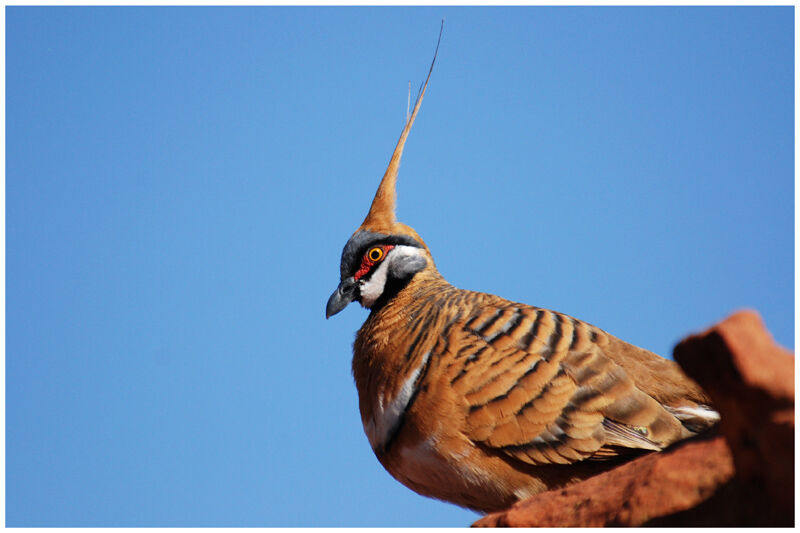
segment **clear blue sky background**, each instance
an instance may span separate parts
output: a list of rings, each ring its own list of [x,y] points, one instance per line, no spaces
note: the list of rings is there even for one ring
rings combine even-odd
[[[400,173],[398,215],[426,239],[444,276],[459,286],[563,311],[668,357],[677,341],[743,307],[758,309],[779,343],[794,346],[794,75],[793,8],[30,8],[6,8],[6,219],[7,223],[6,508],[8,526],[411,526],[468,525],[477,514],[416,495],[390,477],[374,458],[361,426],[350,368],[352,338],[367,313],[355,305],[326,322],[324,304],[338,282],[340,250],[365,214],[405,120],[408,81],[416,87],[426,75],[442,17],[447,18],[439,58]]]

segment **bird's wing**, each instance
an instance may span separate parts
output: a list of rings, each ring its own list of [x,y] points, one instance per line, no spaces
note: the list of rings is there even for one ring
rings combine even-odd
[[[454,393],[465,400],[466,436],[480,445],[532,464],[570,463],[588,458],[601,459],[636,450],[657,450],[685,434],[680,422],[651,397],[639,390],[623,369],[603,353],[610,337],[601,330],[560,313],[509,302],[495,305],[484,305],[449,332],[460,339],[451,339],[451,346],[460,346],[450,361],[448,373]]]

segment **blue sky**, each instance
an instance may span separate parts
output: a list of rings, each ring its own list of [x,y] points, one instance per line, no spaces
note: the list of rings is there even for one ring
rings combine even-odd
[[[443,275],[453,284],[568,313],[667,357],[678,340],[742,308],[757,308],[778,342],[794,349],[794,8],[6,8],[6,18],[6,518],[8,526],[464,526],[478,515],[416,494],[389,477],[374,457],[361,427],[350,369],[351,342],[366,313],[355,305],[326,322],[323,307],[337,283],[341,248],[364,216],[405,120],[408,81],[416,87],[426,75],[442,17],[446,20],[439,58],[400,171],[398,215],[426,240]]]

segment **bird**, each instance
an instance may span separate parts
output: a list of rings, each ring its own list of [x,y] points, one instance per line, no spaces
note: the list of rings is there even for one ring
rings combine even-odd
[[[326,304],[326,319],[356,301],[370,311],[354,340],[352,366],[363,429],[379,462],[397,480],[417,493],[484,513],[505,509],[519,500],[544,491],[569,486],[645,453],[656,452],[714,426],[720,419],[706,394],[672,361],[628,343],[591,324],[559,312],[508,300],[495,295],[453,287],[437,270],[430,249],[413,228],[397,220],[395,213],[397,176],[403,150],[430,80],[441,40],[441,29],[434,58],[364,220],[344,245],[340,263],[340,282]]]

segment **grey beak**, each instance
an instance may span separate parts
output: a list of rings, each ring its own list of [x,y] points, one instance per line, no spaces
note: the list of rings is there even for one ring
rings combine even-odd
[[[348,277],[342,281],[327,302],[326,311],[326,319],[329,318],[339,312],[355,299],[357,295],[358,284],[353,277]]]

